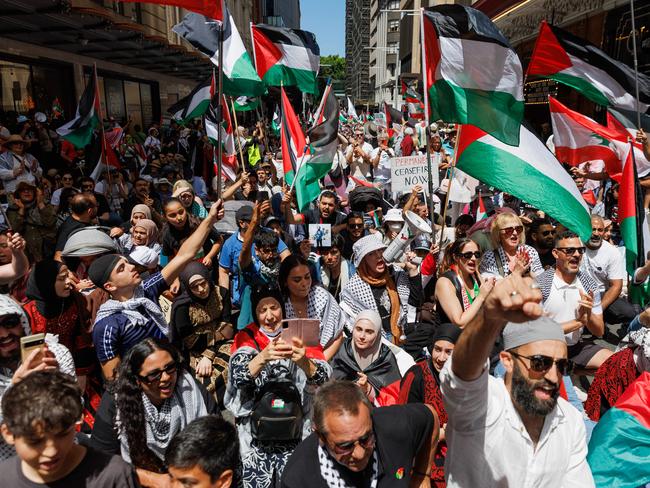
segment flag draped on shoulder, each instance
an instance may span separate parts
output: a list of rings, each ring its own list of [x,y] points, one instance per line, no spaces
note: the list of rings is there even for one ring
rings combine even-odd
[[[211,100],[216,91],[215,80],[213,74],[210,77],[196,86],[189,95],[180,100],[169,108],[168,112],[174,120],[183,125],[195,118],[203,116],[207,110]]]
[[[623,393],[613,407],[606,412],[595,427],[590,438],[587,459],[597,488],[636,488],[645,485],[650,479],[650,463],[647,462],[650,456],[650,373],[644,371]]]
[[[623,155],[613,140],[621,135],[614,130],[609,129],[597,123],[588,117],[569,109],[553,97],[549,97],[549,102],[553,132],[553,142],[557,159],[572,166],[576,166],[588,161],[601,160],[605,163],[606,170],[610,177],[619,182],[621,176]]]
[[[117,0],[122,2],[141,3],[152,3],[162,5],[177,6],[206,16],[207,17],[220,21],[224,19],[223,5],[221,0]]]
[[[56,132],[64,139],[68,141],[78,148],[82,148],[86,146],[91,142],[94,130],[101,123],[99,115],[100,111],[98,88],[96,82],[96,75],[93,70],[86,87],[80,98],[75,118],[57,129]]]
[[[264,94],[265,88],[256,72],[249,55],[245,48],[235,23],[228,10],[224,4],[223,9],[224,16],[223,29],[223,92],[231,96],[247,95],[252,96]],[[214,65],[218,66],[219,56],[219,26],[206,16],[195,13],[188,13],[180,23],[174,26],[172,30],[191,44],[200,52],[207,56]]]
[[[485,14],[475,9],[458,5],[441,5],[422,10],[421,23],[424,88],[427,94],[431,120],[441,119],[446,122],[475,125],[506,144],[517,145],[524,111],[523,86],[523,74],[520,60],[503,35]]]
[[[634,157],[639,177],[646,177],[650,172],[650,161],[645,156],[641,143],[636,141],[637,123],[636,112],[629,111],[624,109],[615,109],[609,108],[607,115],[607,127],[628,134],[632,141],[634,149]],[[646,133],[650,133],[650,115],[641,114],[640,118],[641,122],[641,127]]]
[[[543,21],[540,30],[528,69],[528,75],[536,75],[550,78],[573,88],[597,104],[616,107],[636,111],[637,107],[635,92],[635,71],[625,64],[610,57],[600,49],[586,41]],[[650,105],[650,77],[638,72],[639,88],[639,108],[641,112],[647,112]]]
[[[216,110],[213,104],[210,104],[205,115],[205,124],[206,134],[213,146],[217,146],[219,139],[219,132],[221,132],[222,152],[222,172],[232,181],[236,181],[237,163],[237,158],[235,146],[233,127],[225,96],[223,94],[221,102],[221,109],[223,116],[223,121],[219,125]],[[215,165],[215,175],[217,172],[216,163]]]
[[[585,241],[591,237],[591,222],[588,209],[574,181],[544,144],[529,130],[523,125],[520,127],[519,146],[508,145],[476,127],[467,125],[462,127],[458,144],[457,168],[487,184],[512,195],[541,210],[575,232]]]
[[[251,25],[255,66],[258,74],[266,86],[296,86],[304,93],[317,94],[317,78],[320,62],[320,49],[312,32],[260,24]]]
[[[306,157],[305,152],[307,149],[305,137],[296,114],[286,94],[285,89],[281,87],[281,146],[283,166],[285,182],[289,185],[294,185],[298,201],[298,207],[301,211],[309,204],[310,200],[305,201],[304,199],[300,181],[303,161]]]

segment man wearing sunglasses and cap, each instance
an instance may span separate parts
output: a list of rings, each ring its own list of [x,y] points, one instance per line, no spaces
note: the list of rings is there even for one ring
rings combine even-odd
[[[559,395],[562,377],[571,371],[564,334],[561,325],[544,315],[540,302],[542,295],[537,284],[530,278],[524,278],[518,270],[496,283],[476,317],[464,329],[451,356],[440,373],[441,388],[449,419],[445,432],[449,450],[445,466],[447,487],[460,487],[595,487],[593,478],[586,460],[587,449],[584,422],[581,414]],[[507,371],[502,381],[488,375],[489,364],[488,357],[495,341],[502,332],[504,349],[499,358]]]

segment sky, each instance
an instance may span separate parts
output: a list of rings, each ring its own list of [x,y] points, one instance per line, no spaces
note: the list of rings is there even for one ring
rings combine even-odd
[[[309,31],[314,33],[320,48],[321,56],[336,54],[341,56],[345,56],[345,0],[303,0],[300,2],[301,12],[301,29]]]

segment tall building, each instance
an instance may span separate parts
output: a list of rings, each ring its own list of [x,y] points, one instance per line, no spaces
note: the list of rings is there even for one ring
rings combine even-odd
[[[369,62],[370,80],[373,91],[373,104],[380,105],[385,101],[390,103],[395,107],[401,107],[401,98],[399,88],[399,70],[398,61],[399,57],[400,25],[401,14],[399,10],[400,0],[372,0],[371,4],[370,39],[370,58]]]
[[[58,100],[68,120],[74,115],[76,105],[95,64],[98,70],[100,98],[103,113],[118,120],[132,119],[134,123],[146,127],[153,121],[159,121],[169,106],[191,91],[198,81],[210,75],[212,67],[211,62],[170,30],[187,12],[181,8],[143,3],[124,3],[111,0],[70,0],[63,2],[48,0],[0,0],[0,111],[23,113],[37,111],[50,112],[53,101]],[[252,0],[227,0],[242,35],[250,46],[248,22],[252,15]]]
[[[346,0],[346,24],[345,28],[346,36],[346,94],[351,97],[354,103],[362,104],[371,103],[372,94],[369,65],[370,57],[370,14],[371,0]]]
[[[285,27],[295,29],[300,29],[301,14],[300,5],[300,0],[256,0],[256,7],[255,18],[257,22],[281,27]]]

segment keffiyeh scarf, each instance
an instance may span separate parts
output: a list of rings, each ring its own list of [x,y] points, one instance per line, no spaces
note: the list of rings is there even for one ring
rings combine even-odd
[[[96,315],[95,324],[101,320],[114,314],[121,314],[127,317],[129,322],[128,327],[144,326],[149,319],[139,311],[139,307],[143,307],[147,312],[148,317],[153,320],[164,335],[168,337],[168,324],[162,311],[158,305],[144,296],[144,291],[140,285],[135,291],[133,298],[123,302],[117,300],[111,299],[101,305]]]
[[[348,484],[341,476],[340,472],[335,465],[335,461],[319,443],[318,448],[318,454],[320,470],[320,474],[329,488],[354,488],[353,485]],[[377,484],[378,470],[377,450],[373,450],[372,462],[372,476],[370,486],[372,488],[376,488]]]
[[[343,328],[344,322],[339,305],[331,294],[326,290],[319,286],[313,286],[310,291],[308,297],[307,312],[308,318],[320,320],[320,344],[325,348],[330,342],[338,337]],[[287,319],[296,317],[292,302],[288,299],[285,303],[285,315]]]

